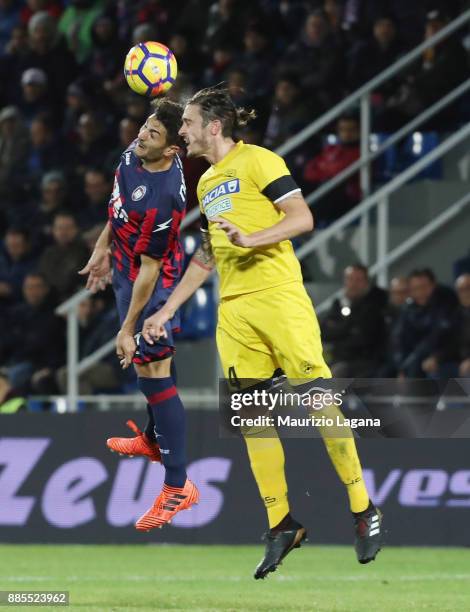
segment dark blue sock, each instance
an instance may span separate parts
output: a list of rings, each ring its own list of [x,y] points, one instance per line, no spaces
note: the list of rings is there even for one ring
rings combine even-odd
[[[147,410],[148,418],[146,426],[144,431],[147,437],[151,440],[155,442],[156,441],[155,434],[155,425],[152,410],[149,404],[147,404],[146,408]]]
[[[147,406],[147,410],[148,418],[146,426],[144,430],[147,437],[151,440],[155,442],[156,441],[155,432],[155,424],[151,407],[148,403]],[[175,387],[177,384],[177,373],[175,363],[172,359],[171,365],[170,374],[173,379]]]
[[[160,448],[163,464],[165,468],[165,484],[174,487],[183,487],[187,477],[186,473],[185,438],[185,417],[184,408],[178,394],[172,377],[160,378],[148,378],[138,377],[138,383],[139,387],[146,397],[152,414],[155,425],[156,441]]]

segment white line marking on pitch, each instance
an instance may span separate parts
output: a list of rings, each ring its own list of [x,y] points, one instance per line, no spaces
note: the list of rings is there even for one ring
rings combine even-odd
[[[182,578],[169,575],[139,576],[141,575],[119,576],[112,578],[96,576],[83,576],[73,575],[70,576],[2,576],[2,581],[13,582],[113,582],[117,580],[123,582],[192,582],[201,580],[201,576],[186,576]],[[390,576],[386,578],[380,575],[363,575],[324,576],[313,575],[307,580],[321,582],[357,582],[386,581],[390,583],[397,582],[404,582],[444,580],[470,580],[470,574],[431,574]],[[249,579],[249,576],[220,576],[211,577],[211,581],[230,582],[238,582]],[[291,576],[279,575],[271,578],[278,581],[300,582],[308,579]]]

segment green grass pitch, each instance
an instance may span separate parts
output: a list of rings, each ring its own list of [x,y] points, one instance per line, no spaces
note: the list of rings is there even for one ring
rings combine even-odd
[[[262,546],[195,546],[147,545],[143,546],[1,545],[0,550],[0,590],[70,590],[70,610],[109,612],[133,610],[228,611],[264,611],[365,612],[409,612],[419,610],[449,612],[470,611],[470,549],[385,548],[374,562],[361,567],[356,561],[352,547],[320,546],[308,545],[292,552],[281,567],[264,581],[254,581],[252,572],[262,553]],[[41,611],[65,608],[40,607]]]

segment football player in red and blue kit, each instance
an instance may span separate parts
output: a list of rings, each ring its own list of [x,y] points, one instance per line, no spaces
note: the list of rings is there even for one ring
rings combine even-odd
[[[178,315],[169,321],[166,330],[168,336],[151,345],[146,342],[140,333],[144,320],[163,306],[180,279],[183,257],[179,235],[186,204],[186,190],[181,162],[178,156],[180,142],[178,132],[182,122],[182,106],[164,98],[154,103],[154,112],[142,127],[136,140],[123,154],[115,175],[114,185],[108,208],[108,221],[94,248],[93,254],[81,274],[88,274],[87,286],[92,292],[103,288],[109,280],[112,264],[112,283],[121,324],[116,343],[116,351],[123,369],[134,363],[137,372],[139,388],[147,398],[148,422],[143,433],[131,420],[127,423],[136,434],[134,438],[111,438],[106,442],[110,449],[127,456],[143,455],[154,461],[161,461],[165,469],[164,486],[151,508],[136,522],[136,529],[146,531],[169,522],[176,513],[198,502],[199,494],[196,486],[186,476],[184,409],[171,374],[171,361],[175,349],[173,336],[179,325]]]

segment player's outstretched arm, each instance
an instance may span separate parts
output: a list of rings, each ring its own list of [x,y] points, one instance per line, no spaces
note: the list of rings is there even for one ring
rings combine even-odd
[[[100,290],[104,290],[111,281],[111,265],[109,248],[112,240],[111,225],[107,222],[96,243],[92,255],[84,268],[77,273],[83,275],[88,274],[86,288],[94,293]]]
[[[159,338],[168,336],[164,326],[174,315],[177,309],[192,296],[195,292],[207,279],[213,271],[215,264],[210,244],[210,240],[208,232],[202,230],[202,242],[200,247],[196,250],[182,279],[173,292],[163,308],[144,321],[142,333],[145,340],[150,344]]]
[[[248,248],[265,246],[281,242],[281,241],[293,238],[303,233],[308,232],[313,230],[313,216],[303,197],[299,192],[274,205],[285,213],[284,218],[273,226],[251,234],[245,234],[234,224],[220,217],[215,218],[211,221],[218,223],[220,228],[225,231],[229,240],[235,245]]]

